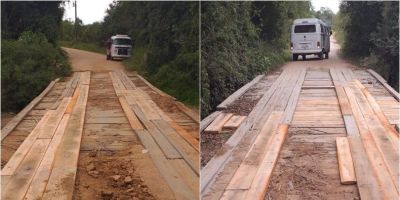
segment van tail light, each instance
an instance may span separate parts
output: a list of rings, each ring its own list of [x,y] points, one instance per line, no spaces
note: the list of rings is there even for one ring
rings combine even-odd
[[[318,40],[317,44],[317,48],[320,48],[320,42]]]
[[[291,41],[290,45],[290,49],[293,50],[293,43]]]

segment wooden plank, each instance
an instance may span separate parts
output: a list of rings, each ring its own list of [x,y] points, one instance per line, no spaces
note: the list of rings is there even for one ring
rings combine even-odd
[[[23,199],[24,196],[34,175],[34,174],[42,159],[47,147],[50,142],[50,139],[38,139],[33,143],[32,147],[27,154],[15,172],[15,173],[11,178],[5,188],[2,188],[2,200],[8,200]]]
[[[223,110],[225,109],[231,104],[235,101],[241,96],[261,79],[265,75],[258,75],[251,81],[243,86],[228,97],[221,103],[217,106],[218,111],[219,110]]]
[[[71,100],[68,105],[66,110],[65,113],[70,113],[68,114],[72,113],[72,111],[75,105],[80,92],[79,88],[76,88],[76,89],[73,95]]]
[[[306,69],[304,69],[299,73],[299,77],[293,89],[286,107],[285,108],[284,115],[283,113],[282,123],[289,124],[290,124],[293,118],[300,95],[301,89],[304,82],[305,77],[306,73]]]
[[[42,199],[72,199],[75,183],[79,153],[83,129],[84,121],[89,89],[89,85],[80,85],[80,94],[76,103],[76,105],[72,112],[63,137],[56,153],[53,168],[47,185]]]
[[[368,69],[367,71],[382,84],[385,89],[398,101],[399,101],[399,97],[400,97],[399,93],[393,89],[390,85],[388,85],[385,79],[373,70],[372,69]]]
[[[160,90],[156,87],[154,86],[149,82],[141,76],[138,74],[135,75],[141,80],[148,86],[157,93],[162,96],[170,98],[174,100],[176,100],[176,98]]]
[[[200,133],[204,131],[204,129],[206,129],[209,125],[209,124],[213,122],[218,115],[222,113],[221,111],[216,111],[214,112],[202,120],[201,119],[200,125],[200,129],[199,131]]]
[[[175,168],[178,173],[182,178],[186,185],[190,188],[192,193],[197,195],[198,193],[199,195],[199,175],[195,173],[194,172],[187,164],[183,159],[171,159],[173,160],[169,160],[169,161],[174,168]]]
[[[173,145],[169,142],[165,135],[162,134],[153,123],[150,122],[143,113],[139,106],[135,105],[132,105],[131,107],[138,118],[151,135],[160,147],[161,149],[164,153],[167,158],[171,159],[182,158],[181,154],[177,151]]]
[[[379,105],[375,100],[373,96],[369,93],[368,89],[365,87],[357,80],[355,83],[356,83],[357,87],[359,87],[365,96],[368,101],[369,104],[377,117],[384,127],[394,146],[398,146],[399,142],[399,137],[398,132],[394,129],[396,128],[392,127],[389,121],[386,117],[384,113],[382,111]],[[398,114],[398,110],[396,113]]]
[[[166,158],[161,150],[147,130],[135,130],[141,142],[145,148],[149,150],[149,153],[154,163],[161,175],[175,195],[176,199],[198,199],[198,194],[193,194],[190,188],[184,181],[181,176],[176,170],[176,168],[171,165]]]
[[[41,199],[46,186],[52,169],[53,163],[56,153],[56,151],[60,143],[62,138],[70,116],[70,114],[65,114],[62,119],[51,141],[37,170],[35,174],[24,198],[26,200],[32,200]]]
[[[236,115],[232,116],[223,126],[223,129],[234,129],[238,128],[243,121],[246,117],[247,116],[243,116]]]
[[[1,140],[3,140],[9,133],[15,129],[15,128],[30,111],[43,99],[43,97],[47,95],[48,93],[54,86],[59,80],[59,78],[55,79],[56,80],[51,81],[49,85],[36,97],[26,106],[10,121],[1,129]]]
[[[126,89],[131,90],[136,88],[136,87],[133,83],[128,77],[122,70],[115,70],[115,73],[116,75],[121,81],[124,85]]]
[[[351,156],[350,146],[346,137],[337,137],[336,140],[338,163],[340,175],[341,183],[346,185],[351,184],[355,184],[356,182],[356,178],[353,164],[353,160]]]
[[[282,112],[273,112],[269,117],[267,121],[261,130],[255,141],[247,154],[237,170],[236,170],[235,174],[228,185],[226,189],[231,190],[240,190],[249,189],[256,173],[263,158],[266,152],[266,148],[270,145],[271,139],[276,132],[278,127],[278,122],[282,115]]]
[[[176,130],[178,134],[194,148],[199,152],[200,151],[199,146],[199,141],[190,134],[180,126],[176,123],[172,121],[170,121],[170,126]]]
[[[41,139],[51,139],[53,136],[64,114],[71,99],[71,97],[65,97],[61,102],[59,106],[48,120],[46,124],[44,124],[44,125],[41,132],[39,133],[38,138]]]
[[[282,147],[288,132],[288,124],[280,124],[278,130],[271,139],[272,139],[267,151],[259,168],[258,169],[254,179],[249,190],[248,191],[245,199],[252,200],[263,200],[266,194],[270,179],[274,168],[279,156]]]
[[[365,150],[369,161],[372,167],[373,172],[372,174],[378,179],[379,187],[382,192],[383,198],[394,199],[398,199],[398,193],[395,184],[392,179],[393,177],[389,172],[385,162],[382,157],[382,154],[378,150],[378,148],[374,141],[370,132],[368,129],[367,124],[364,118],[356,100],[355,94],[353,92],[349,87],[345,87],[345,91],[348,96],[349,101],[357,124],[359,129],[361,139],[362,139]]]
[[[290,75],[290,70],[284,70],[278,78],[272,85],[269,89],[258,102],[248,116],[235,132],[222,147],[219,151],[222,153],[217,153],[218,156],[214,156],[206,165],[201,171],[200,181],[201,185],[201,194],[205,193],[211,182],[215,179],[215,175],[221,170],[231,155],[234,149],[239,143],[249,130],[254,124],[256,119],[260,119],[265,109],[263,109],[272,97],[277,90],[281,83],[285,81]]]
[[[379,188],[377,179],[373,174],[372,167],[367,158],[367,154],[363,146],[360,136],[351,135],[347,137],[348,139],[354,166],[357,182],[358,189],[361,199],[365,200],[369,200],[382,199],[382,196]]]
[[[348,135],[358,136],[359,134],[359,132],[355,121],[353,115],[343,115],[343,119],[344,121],[347,134]]]
[[[89,85],[90,83],[90,71],[84,71],[86,72],[82,72],[79,80],[79,84],[82,85]]]
[[[118,97],[120,103],[126,116],[128,119],[129,123],[131,126],[133,130],[142,130],[144,129],[138,118],[136,116],[128,104],[125,98],[123,97]]]
[[[49,119],[55,111],[53,110],[49,110],[43,117],[32,131],[25,139],[21,145],[19,146],[17,150],[3,168],[1,172],[2,175],[13,175],[15,171],[18,167],[31,148],[37,138],[39,134],[42,130],[43,126],[47,123]]]
[[[223,113],[217,117],[204,131],[204,132],[211,133],[218,133],[222,130],[223,126],[233,115],[232,113]]]
[[[161,132],[166,136],[168,140],[182,156],[196,174],[199,175],[200,166],[199,163],[199,152],[197,151],[188,143],[182,138],[179,135],[166,121],[162,120],[151,120],[154,124],[159,130]]]
[[[315,89],[334,89],[334,86],[330,86],[332,85],[328,86],[303,86],[300,88],[304,90]]]
[[[200,121],[200,117],[198,112],[196,112],[193,110],[185,106],[183,103],[179,102],[175,102],[179,110],[181,110],[184,114],[188,116],[192,119],[197,123],[201,122]]]

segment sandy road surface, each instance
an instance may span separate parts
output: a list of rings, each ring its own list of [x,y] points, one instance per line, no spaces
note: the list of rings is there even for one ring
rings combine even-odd
[[[103,54],[96,53],[87,51],[63,47],[63,48],[67,53],[68,54],[71,65],[73,71],[86,71],[88,70],[94,72],[104,72],[111,71],[117,69],[124,69],[124,67],[121,62],[122,61],[116,61],[106,60],[106,56]]]

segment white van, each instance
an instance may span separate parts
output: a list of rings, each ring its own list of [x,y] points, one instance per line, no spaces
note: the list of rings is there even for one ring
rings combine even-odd
[[[330,27],[328,26],[322,21],[316,18],[306,18],[304,19],[298,19],[294,20],[291,31],[291,41],[290,46],[291,52],[293,56],[293,60],[297,60],[300,54],[305,61],[306,55],[316,54],[320,59],[323,59],[323,55],[327,59],[329,58],[330,46],[330,36],[331,34]]]
[[[111,59],[112,60],[115,58],[127,58],[131,57],[132,53],[132,39],[127,35],[122,35],[118,34],[113,36],[107,41],[107,60]]]

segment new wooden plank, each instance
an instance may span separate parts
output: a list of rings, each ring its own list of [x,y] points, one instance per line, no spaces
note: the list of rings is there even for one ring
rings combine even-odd
[[[53,169],[49,178],[43,197],[43,199],[72,199],[75,183],[75,179],[77,170],[77,166],[82,135],[87,102],[89,89],[89,85],[80,85],[80,94],[77,101],[76,105],[72,112],[63,137],[56,153],[54,162]]]
[[[399,96],[400,96],[398,92],[394,90],[391,86],[387,84],[386,80],[377,73],[371,69],[368,69],[367,71],[382,84],[385,89],[398,101],[399,101]]]
[[[236,100],[241,96],[249,89],[259,81],[265,75],[258,75],[251,81],[243,86],[228,97],[221,103],[217,106],[218,111],[219,110],[223,110],[225,109]]]
[[[348,96],[349,101],[351,105],[352,111],[359,129],[361,139],[362,139],[365,150],[369,161],[372,167],[371,167],[374,173],[372,173],[378,181],[380,187],[379,187],[382,192],[382,197],[390,199],[398,199],[399,197],[395,184],[392,179],[393,177],[389,172],[384,160],[383,161],[382,155],[379,151],[369,130],[368,129],[367,123],[364,118],[361,111],[357,101],[354,93],[350,87],[345,87],[345,91]]]
[[[116,75],[121,81],[124,85],[126,89],[131,90],[136,88],[136,87],[133,83],[128,77],[122,70],[115,70],[115,73]]]
[[[306,86],[304,85],[300,88],[304,90],[315,89],[332,89],[335,87],[331,85],[327,86],[328,85],[320,86]]]
[[[148,120],[152,120],[161,119],[161,117],[157,111],[152,105],[151,106],[148,100],[140,99],[141,98],[135,100],[134,104],[137,104],[143,112],[143,113]],[[132,103],[134,102],[130,102],[128,103]]]
[[[82,85],[89,85],[90,83],[90,71],[84,71],[86,72],[82,72],[79,80],[79,84]]]
[[[71,97],[65,97],[67,98],[63,98],[58,108],[53,113],[41,130],[41,131],[38,136],[39,139],[51,139],[53,136],[64,114],[71,99]]]
[[[194,194],[178,172],[177,172],[175,167],[171,165],[166,158],[161,150],[147,130],[135,130],[141,142],[148,151],[151,157],[160,174],[167,183],[170,189],[174,192],[176,199],[198,199],[198,194]]]
[[[37,138],[43,127],[48,121],[49,119],[55,111],[53,110],[49,110],[43,117],[32,131],[25,139],[21,145],[19,146],[17,150],[3,168],[1,172],[2,175],[13,175],[15,171],[18,167],[31,148]]]
[[[399,136],[395,129],[391,125],[389,121],[386,117],[384,113],[382,111],[379,105],[375,100],[373,96],[369,93],[368,89],[366,88],[357,80],[355,83],[356,83],[357,87],[359,87],[365,96],[368,101],[369,104],[373,110],[375,114],[384,127],[392,142],[394,146],[398,146],[399,142]],[[398,111],[396,111],[396,112],[398,116]]]
[[[199,152],[200,151],[199,142],[199,141],[190,134],[180,126],[176,123],[172,121],[169,122],[169,123],[171,127],[175,129],[180,136],[194,148]]]
[[[175,102],[177,107],[178,107],[179,111],[180,109],[184,114],[188,116],[192,119],[197,123],[201,122],[200,121],[200,117],[198,112],[196,112],[193,110],[185,106],[183,103],[179,102]]]
[[[213,113],[209,115],[200,122],[200,129],[199,131],[200,133],[204,131],[209,125],[211,123],[215,120],[216,117],[222,113],[221,111],[217,111],[213,112]]]
[[[124,97],[120,97],[118,98],[122,108],[125,114],[128,119],[129,123],[131,126],[133,130],[142,130],[144,129],[138,118],[136,116],[128,104],[125,98]]]
[[[72,113],[72,111],[76,103],[77,99],[79,96],[80,91],[79,88],[76,88],[76,89],[69,103],[65,112],[66,113],[70,113],[68,114]]]
[[[246,117],[247,116],[243,116],[236,115],[232,116],[223,126],[223,129],[234,129],[238,128],[243,121]]]
[[[247,153],[245,158],[236,171],[235,174],[228,185],[226,189],[231,190],[238,190],[249,189],[259,166],[265,154],[267,148],[270,144],[271,139],[276,132],[277,131],[279,119],[281,118],[282,114],[281,112],[274,112],[269,116],[268,120],[263,127],[260,132],[252,146],[249,152]]]
[[[339,170],[340,174],[340,179],[342,184],[355,184],[356,182],[356,178],[353,164],[353,160],[351,156],[350,146],[346,137],[337,137],[336,140],[337,153]]]
[[[258,102],[248,116],[235,132],[222,147],[219,153],[216,154],[219,156],[214,156],[206,165],[206,166],[202,168],[200,177],[201,181],[201,194],[205,193],[212,180],[214,180],[216,175],[223,167],[227,160],[231,155],[234,149],[239,143],[253,125],[255,120],[260,118],[263,113],[263,109],[272,97],[279,86],[286,80],[290,77],[291,72],[288,70],[284,70],[275,82],[271,86],[269,89]]]
[[[38,139],[33,143],[32,147],[27,154],[15,172],[15,173],[8,182],[4,189],[2,187],[2,199],[7,200],[23,199],[24,196],[34,175],[34,174],[42,159],[47,147],[50,142],[50,139]]]
[[[254,179],[249,190],[248,191],[245,199],[252,200],[263,200],[266,194],[267,190],[273,170],[277,161],[281,149],[285,140],[288,130],[288,124],[280,124],[278,130],[271,139],[271,142],[259,168],[258,169]]]
[[[199,152],[197,151],[188,143],[182,138],[179,135],[166,121],[162,120],[151,120],[154,124],[159,130],[161,132],[166,136],[168,140],[182,156],[196,174],[199,175],[200,166],[199,163]]]
[[[54,80],[36,97],[26,106],[10,121],[1,129],[1,140],[3,140],[9,133],[15,129],[15,128],[28,113],[40,102],[42,98],[48,94],[48,93],[59,80],[58,78]]]
[[[160,147],[160,148],[164,153],[167,158],[171,159],[182,158],[181,154],[177,151],[173,145],[169,142],[165,135],[162,134],[152,122],[147,119],[140,107],[136,105],[132,105],[131,107],[138,118],[151,135]]]
[[[204,132],[211,133],[218,133],[222,130],[223,126],[233,115],[232,113],[222,113],[216,118],[215,119],[204,131]]]
[[[26,200],[34,200],[41,199],[42,196],[52,169],[53,163],[56,153],[56,151],[60,143],[62,138],[70,116],[70,114],[65,114],[62,119],[55,133],[53,138],[52,138],[44,156],[35,174],[24,198]]]
[[[169,161],[174,168],[175,168],[178,173],[182,178],[185,184],[190,188],[192,193],[196,195],[199,194],[199,175],[195,173],[194,172],[183,159],[171,159],[173,160],[169,160]]]

